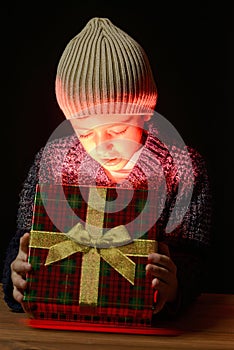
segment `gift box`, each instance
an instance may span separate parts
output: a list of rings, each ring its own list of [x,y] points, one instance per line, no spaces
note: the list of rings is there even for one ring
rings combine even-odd
[[[37,185],[34,206],[32,228],[30,234],[28,261],[32,264],[32,269],[27,276],[27,289],[24,294],[24,307],[31,319],[38,320],[54,325],[59,322],[66,325],[83,329],[88,325],[92,327],[125,327],[146,329],[151,327],[154,298],[154,291],[151,285],[152,277],[146,275],[145,267],[148,262],[148,253],[157,251],[156,230],[155,225],[157,216],[155,202],[156,191],[108,188],[91,186],[65,186],[46,184]]]

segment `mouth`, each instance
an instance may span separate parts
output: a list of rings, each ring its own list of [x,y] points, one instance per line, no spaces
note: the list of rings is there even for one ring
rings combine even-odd
[[[116,166],[121,160],[119,158],[115,157],[111,158],[102,158],[101,160],[101,164],[104,166]]]

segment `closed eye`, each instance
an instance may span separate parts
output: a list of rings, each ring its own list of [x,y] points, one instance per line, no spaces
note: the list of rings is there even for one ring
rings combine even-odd
[[[91,137],[93,133],[91,132],[83,134],[78,135],[80,136],[78,137],[84,139]]]
[[[128,126],[123,128],[117,129],[119,128],[109,130],[108,133],[112,135],[112,134],[116,135],[120,135],[125,133],[127,131],[128,127]]]

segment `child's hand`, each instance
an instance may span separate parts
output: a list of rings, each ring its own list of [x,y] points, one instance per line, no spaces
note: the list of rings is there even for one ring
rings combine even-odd
[[[153,288],[158,291],[157,296],[157,301],[155,305],[154,313],[158,313],[164,306],[166,302],[172,302],[176,299],[178,286],[177,275],[177,268],[173,261],[171,260],[168,246],[164,243],[160,242],[159,245],[158,253],[153,253],[149,254],[148,258],[149,264],[147,264],[146,269],[147,274],[151,274],[153,276],[152,285]]]
[[[25,233],[21,238],[20,240],[20,244],[18,254],[14,261],[11,264],[11,277],[14,289],[13,290],[13,296],[16,301],[20,303],[23,301],[23,296],[27,283],[25,279],[26,277],[26,273],[31,270],[31,266],[27,261],[28,250],[29,242],[29,233]]]

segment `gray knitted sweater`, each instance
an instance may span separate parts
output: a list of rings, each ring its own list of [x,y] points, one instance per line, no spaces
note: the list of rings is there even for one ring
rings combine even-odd
[[[10,270],[10,265],[17,255],[20,237],[31,228],[33,207],[36,185],[39,181],[45,183],[56,183],[88,185],[93,184],[94,178],[97,186],[119,186],[123,188],[151,188],[159,190],[166,182],[166,200],[161,203],[159,198],[158,205],[161,209],[161,214],[157,222],[157,239],[165,241],[169,246],[172,258],[176,264],[180,291],[178,301],[172,306],[167,304],[161,314],[168,314],[168,312],[184,310],[200,293],[202,289],[202,276],[204,259],[210,244],[211,201],[208,177],[204,160],[198,152],[188,147],[181,148],[175,145],[168,149],[157,137],[157,133],[152,127],[147,135],[143,149],[137,162],[126,180],[118,184],[112,182],[98,163],[87,154],[75,135],[70,135],[56,139],[50,142],[38,152],[22,187],[17,218],[17,231],[7,249],[3,274],[3,282],[4,298],[9,307],[15,311],[22,311],[21,306],[12,297],[12,286]],[[172,230],[167,230],[168,219],[173,215],[175,224]],[[191,169],[187,155],[192,165],[192,174],[193,184],[191,192]],[[185,211],[183,204],[188,198],[190,203]]]

